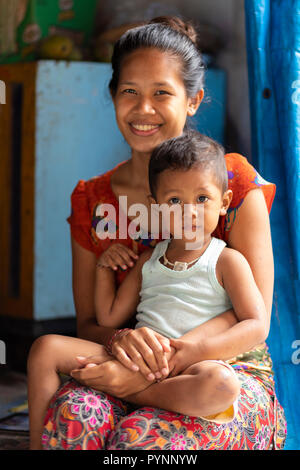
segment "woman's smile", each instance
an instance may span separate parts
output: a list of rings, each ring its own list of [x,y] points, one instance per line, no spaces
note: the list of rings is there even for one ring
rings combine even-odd
[[[146,124],[130,123],[129,125],[132,132],[136,135],[144,137],[151,136],[157,132],[158,132],[160,127],[161,127],[161,124]]]

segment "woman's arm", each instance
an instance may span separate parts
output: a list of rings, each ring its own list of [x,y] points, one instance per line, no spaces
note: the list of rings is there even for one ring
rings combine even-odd
[[[212,359],[218,357],[218,355],[224,359],[229,359],[243,352],[247,352],[257,345],[263,343],[267,336],[268,332],[266,319],[267,315],[265,304],[261,294],[255,283],[251,269],[247,261],[243,255],[237,251],[227,248],[222,253],[218,261],[217,267],[221,274],[224,287],[231,300],[238,322],[227,330],[204,340],[204,344],[199,349],[200,355],[203,346],[206,356]]]
[[[256,283],[263,297],[267,311],[266,322],[269,330],[271,316],[273,296],[274,278],[274,264],[269,216],[264,196],[261,189],[252,189],[247,195],[244,201],[237,212],[236,219],[230,232],[228,242],[228,246],[238,251],[244,255],[250,266]]]

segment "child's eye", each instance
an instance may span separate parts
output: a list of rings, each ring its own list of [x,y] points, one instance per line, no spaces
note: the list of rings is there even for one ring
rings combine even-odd
[[[170,204],[180,204],[180,202],[181,202],[179,198],[176,197],[172,197],[169,201]]]
[[[209,199],[205,196],[200,196],[197,198],[197,202],[204,203]]]

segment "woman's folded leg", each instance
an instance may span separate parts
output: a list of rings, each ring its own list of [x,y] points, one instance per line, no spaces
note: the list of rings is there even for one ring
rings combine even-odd
[[[127,407],[125,403],[120,400],[109,395],[81,385],[74,380],[70,379],[61,387],[53,398],[48,409],[45,419],[43,437],[43,450],[61,449],[70,450],[98,450],[105,449],[107,439],[119,420],[126,415]]]
[[[231,422],[220,424],[200,418],[188,416],[151,407],[140,408],[120,420],[110,435],[106,446],[106,450],[221,450],[252,450],[283,449],[286,436],[286,424],[283,411],[276,398],[274,390],[267,390],[263,383],[255,377],[240,370],[235,370],[241,385],[236,416]]]

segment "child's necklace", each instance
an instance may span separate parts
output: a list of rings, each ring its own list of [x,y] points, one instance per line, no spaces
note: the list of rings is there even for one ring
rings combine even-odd
[[[168,264],[172,266],[174,271],[183,271],[187,270],[188,266],[194,263],[201,258],[202,255],[190,262],[189,263],[185,262],[175,261],[175,263],[171,263],[167,258],[165,254],[165,252],[163,256],[164,261],[164,265]]]

